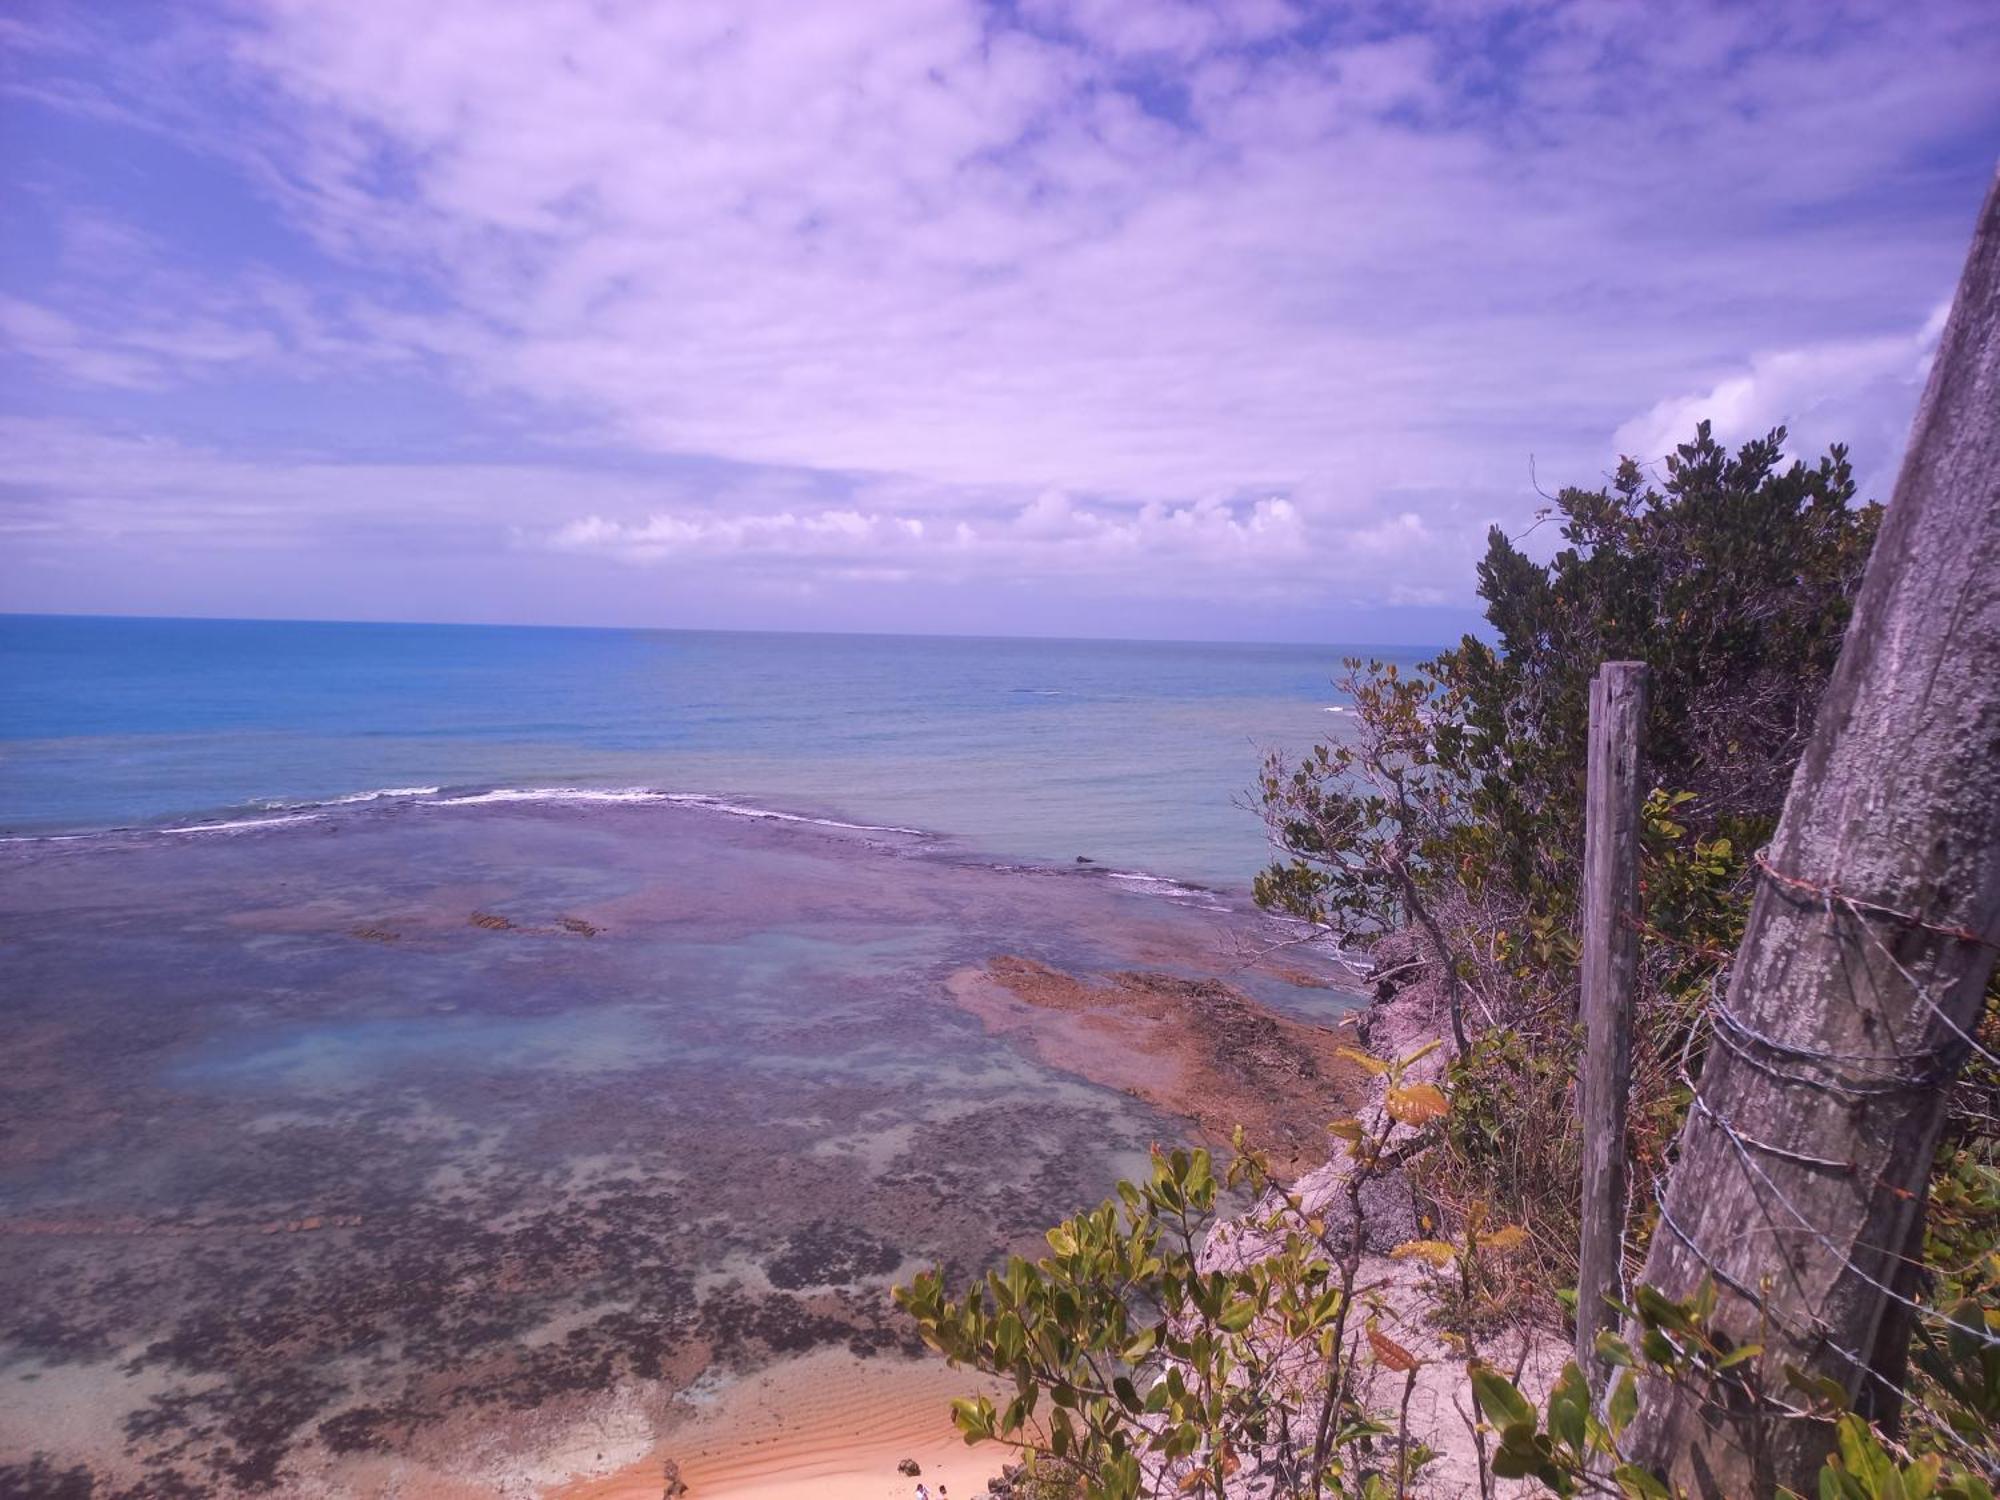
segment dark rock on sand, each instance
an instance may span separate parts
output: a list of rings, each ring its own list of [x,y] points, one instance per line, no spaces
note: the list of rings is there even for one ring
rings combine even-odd
[[[902,1251],[854,1226],[819,1220],[789,1236],[780,1252],[766,1266],[766,1275],[774,1287],[787,1290],[826,1285],[842,1285],[893,1272],[902,1264]]]

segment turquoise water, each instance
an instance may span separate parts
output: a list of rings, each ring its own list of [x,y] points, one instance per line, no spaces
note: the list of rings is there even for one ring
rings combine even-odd
[[[0,830],[19,835],[226,818],[386,789],[437,788],[436,797],[493,788],[651,788],[945,833],[990,853],[1036,860],[1092,859],[1188,879],[1238,886],[1265,858],[1259,820],[1242,806],[1266,748],[1300,750],[1339,727],[1330,680],[1348,647],[0,616]]]
[[[1193,1126],[1093,1077],[1086,1045],[1054,1061],[959,1000],[967,976],[1008,954],[1097,980],[1135,968],[1227,981],[1295,1014],[1331,1022],[1355,1001],[1334,969],[1293,948],[1266,974],[1249,965],[1286,933],[1209,893],[1080,865],[994,862],[935,837],[762,818],[659,797],[370,800],[199,837],[147,832],[0,841],[0,1364],[0,1494],[241,1495],[374,1492],[340,1466],[422,1460],[473,1494],[508,1494],[495,1454],[566,1452],[628,1400],[668,1417],[695,1380],[727,1380],[830,1345],[873,1357],[916,1351],[887,1289],[928,1264],[970,1276],[1144,1168],[1148,1143],[1184,1139]],[[1294,1136],[1319,1142],[1318,1122],[1302,1111]]]
[[[1332,1024],[1356,1001],[1345,972],[1240,895],[1264,853],[1258,819],[1239,804],[1267,744],[1299,748],[1342,725],[1326,680],[1341,652],[1312,648],[0,617],[0,1124],[0,1494],[169,1494],[360,1493],[373,1463],[425,1463],[469,1493],[505,1494],[504,1455],[568,1451],[629,1401],[669,1421],[688,1390],[834,1345],[871,1358],[916,1352],[887,1288],[929,1264],[970,1276],[1144,1168],[1146,1146],[1197,1130],[1102,1079],[1086,1044],[1053,1056],[964,999],[1001,956],[1101,982],[1134,969],[1226,982],[1296,1017]],[[1292,1128],[1314,1144],[1339,1101],[1326,1094]]]

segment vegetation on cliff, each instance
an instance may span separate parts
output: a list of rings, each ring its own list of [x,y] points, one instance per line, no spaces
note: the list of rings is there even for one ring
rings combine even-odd
[[[1291,765],[1273,757],[1262,774],[1262,807],[1280,858],[1257,880],[1257,900],[1364,950],[1405,931],[1421,940],[1415,961],[1444,987],[1459,1044],[1449,1145],[1454,1170],[1432,1172],[1433,1189],[1448,1200],[1481,1196],[1534,1231],[1545,1286],[1574,1281],[1577,1116],[1569,1101],[1575,1066],[1585,734],[1589,681],[1599,661],[1624,658],[1652,666],[1647,769],[1657,790],[1645,806],[1645,926],[1634,1098],[1637,1194],[1646,1197],[1684,1105],[1677,1067],[1703,1003],[1733,952],[1748,910],[1752,852],[1768,840],[1841,641],[1881,515],[1878,504],[1858,504],[1847,452],[1838,445],[1814,464],[1782,464],[1783,428],[1730,454],[1704,425],[1667,460],[1657,487],[1629,457],[1605,490],[1563,489],[1546,512],[1567,545],[1539,565],[1496,529],[1478,575],[1493,642],[1470,637],[1414,673],[1351,660],[1342,684],[1354,700],[1353,733]]]
[[[1564,489],[1549,509],[1565,545],[1543,564],[1496,531],[1479,575],[1493,640],[1469,638],[1416,671],[1349,661],[1350,733],[1297,762],[1265,765],[1261,803],[1280,858],[1256,882],[1259,902],[1379,959],[1382,993],[1416,980],[1433,989],[1456,1043],[1437,1085],[1404,1076],[1417,1058],[1376,1062],[1385,1072],[1377,1110],[1334,1124],[1357,1216],[1343,1221],[1274,1182],[1251,1152],[1222,1175],[1259,1191],[1258,1208],[1228,1233],[1258,1238],[1259,1254],[1239,1259],[1202,1249],[1198,1225],[1214,1207],[1215,1172],[1203,1155],[1163,1155],[1150,1182],[1050,1232],[1051,1258],[1016,1264],[956,1299],[933,1277],[902,1294],[928,1341],[955,1359],[1014,1379],[1014,1403],[960,1408],[967,1438],[1012,1441],[1038,1456],[1045,1484],[1092,1495],[1253,1493],[1379,1497],[1411,1492],[1430,1457],[1392,1397],[1415,1383],[1417,1357],[1377,1327],[1371,1289],[1360,1281],[1360,1184],[1394,1169],[1408,1174],[1433,1230],[1395,1252],[1430,1267],[1435,1318],[1470,1384],[1481,1492],[1520,1479],[1557,1494],[1674,1495],[1656,1469],[1628,1461],[1623,1447],[1644,1382],[1696,1391],[1711,1409],[1824,1430],[1833,1449],[1816,1481],[1823,1497],[1987,1497],[2000,1466],[2000,1169],[1991,1128],[2000,1076],[1976,1066],[1960,1079],[1931,1182],[1926,1304],[1946,1313],[1911,1336],[1906,1410],[1848,1412],[1849,1393],[1797,1370],[1773,1384],[1755,1346],[1718,1331],[1712,1284],[1676,1301],[1641,1287],[1598,1353],[1618,1372],[1597,1401],[1573,1364],[1536,1403],[1481,1353],[1497,1318],[1559,1319],[1575,1270],[1578,879],[1588,682],[1600,660],[1629,657],[1653,668],[1642,869],[1642,959],[1631,1138],[1634,1204],[1649,1205],[1702,1066],[1703,1013],[1723,986],[1748,914],[1756,851],[1769,839],[1837,658],[1883,511],[1857,501],[1845,450],[1788,465],[1782,428],[1731,453],[1703,425],[1653,482],[1628,459],[1606,489]],[[1627,1242],[1635,1271],[1656,1223],[1642,1208]],[[1994,1052],[1995,1010],[1989,987],[1982,1035]]]

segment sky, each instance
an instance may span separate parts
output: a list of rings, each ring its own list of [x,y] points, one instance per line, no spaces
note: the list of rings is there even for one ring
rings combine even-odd
[[[1438,644],[1475,621],[1474,568],[1490,526],[1526,534],[1549,489],[1601,483],[1623,453],[1656,464],[1706,416],[1731,440],[1789,424],[1796,454],[1848,442],[1865,494],[1884,499],[2000,141],[2000,8],[1985,0],[1398,0],[1322,6],[1301,0],[674,0],[26,1],[0,10],[0,610]]]

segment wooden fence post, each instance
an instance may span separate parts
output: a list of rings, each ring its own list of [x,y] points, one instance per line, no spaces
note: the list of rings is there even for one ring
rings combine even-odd
[[[1582,1177],[1581,1232],[1575,1352],[1578,1364],[1600,1387],[1603,1373],[1593,1349],[1599,1331],[1616,1323],[1606,1297],[1623,1297],[1622,1256],[1627,1199],[1626,1122],[1639,939],[1639,824],[1642,801],[1642,738],[1646,716],[1648,668],[1639,662],[1607,662],[1600,666],[1590,688],[1584,877],[1584,918],[1580,1007],[1586,1030],[1586,1050],[1581,1076]]]
[[[1890,1416],[1900,1404],[1911,1317],[1936,1323],[1942,1311],[1919,1298],[1922,1263],[1908,1259],[1954,1080],[1971,1052],[2000,943],[2000,301],[2000,175],[1992,182],[1839,658],[1769,848],[1756,858],[1757,888],[1724,1000],[1710,1009],[1710,1046],[1668,1179],[1641,1280],[1673,1300],[1707,1283],[1717,1291],[1713,1336],[1762,1350],[1741,1372],[1767,1391],[1788,1392],[1793,1371],[1838,1385],[1864,1416]],[[1834,1434],[1828,1421],[1765,1420],[1699,1385],[1641,1378],[1637,1414],[1622,1439],[1626,1459],[1700,1495],[1812,1493]]]

